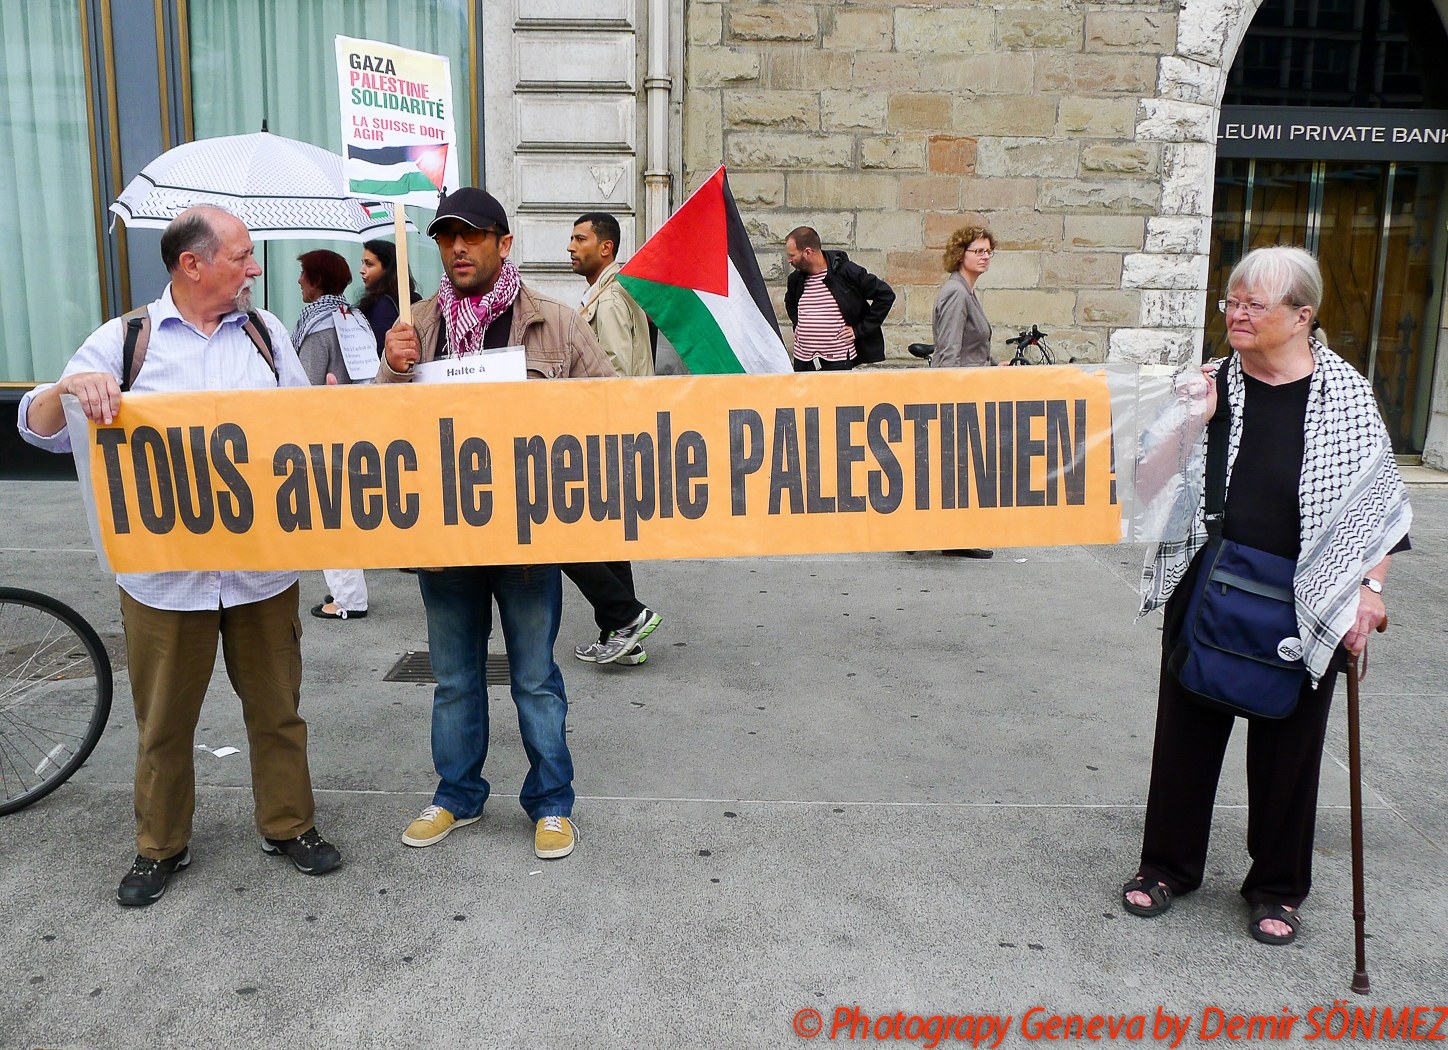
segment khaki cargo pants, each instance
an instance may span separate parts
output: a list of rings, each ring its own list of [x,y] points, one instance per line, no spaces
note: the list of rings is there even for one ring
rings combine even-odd
[[[210,611],[166,611],[143,605],[121,590],[120,597],[138,734],[135,798],[138,854],[160,860],[179,854],[190,841],[195,803],[194,734],[214,666],[219,632],[228,676],[240,699],[248,735],[257,828],[265,838],[291,839],[314,827],[314,805],[307,758],[307,725],[298,713],[301,672],[298,585],[263,601]]]

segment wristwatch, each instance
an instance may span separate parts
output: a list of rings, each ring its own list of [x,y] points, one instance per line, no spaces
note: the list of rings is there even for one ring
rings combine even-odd
[[[1362,586],[1366,587],[1376,594],[1380,595],[1384,592],[1382,583],[1375,579],[1368,577],[1364,577],[1362,581]]]

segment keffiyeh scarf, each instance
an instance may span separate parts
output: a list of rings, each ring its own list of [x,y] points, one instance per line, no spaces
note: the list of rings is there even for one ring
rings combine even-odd
[[[1304,646],[1304,661],[1315,684],[1323,676],[1340,641],[1356,620],[1360,584],[1366,570],[1378,564],[1409,531],[1413,514],[1371,386],[1359,372],[1315,338],[1311,342],[1315,365],[1310,385],[1305,422],[1305,446],[1299,486],[1300,548],[1294,579],[1297,619]],[[1196,553],[1207,541],[1204,494],[1199,496],[1192,527],[1186,540],[1160,543],[1143,571],[1141,615],[1163,606],[1182,579]],[[1228,358],[1228,390],[1232,413],[1228,460],[1228,483],[1241,440],[1245,389],[1239,356]]]
[[[302,340],[313,331],[323,327],[322,322],[334,311],[352,309],[345,299],[337,295],[322,295],[316,300],[304,306],[292,334],[292,344],[294,348],[300,347]]]
[[[521,284],[518,269],[512,261],[505,258],[493,289],[485,295],[460,299],[450,279],[445,276],[441,280],[438,292],[438,302],[445,318],[449,357],[460,357],[482,352],[486,329],[512,305],[518,294]]]

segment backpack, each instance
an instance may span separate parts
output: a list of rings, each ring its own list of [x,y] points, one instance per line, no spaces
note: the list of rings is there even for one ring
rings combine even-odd
[[[120,388],[123,393],[130,390],[143,364],[149,341],[150,329],[148,306],[142,306],[121,316],[125,326],[121,383]],[[273,355],[270,333],[258,312],[253,310],[247,313],[247,320],[242,327],[279,382],[279,376]]]

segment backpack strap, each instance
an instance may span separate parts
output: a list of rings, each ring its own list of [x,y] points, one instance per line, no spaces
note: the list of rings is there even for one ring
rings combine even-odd
[[[1230,354],[1218,368],[1216,375],[1217,399],[1215,412],[1208,424],[1205,487],[1205,524],[1209,537],[1220,537],[1223,529],[1227,483],[1227,465],[1231,431],[1232,411],[1229,395],[1228,375],[1232,360]]]
[[[148,306],[141,306],[121,316],[125,326],[121,382],[120,388],[123,393],[131,389],[144,361],[149,341],[150,329]],[[279,382],[279,373],[274,358],[270,333],[259,313],[251,311],[242,327]]]
[[[149,341],[150,327],[148,306],[142,306],[122,315],[124,326],[124,338],[120,388],[123,393],[131,389],[136,375],[143,364]]]
[[[279,371],[274,359],[271,339],[269,331],[264,321],[256,310],[247,313],[247,319],[242,327],[268,365],[279,384]]]

